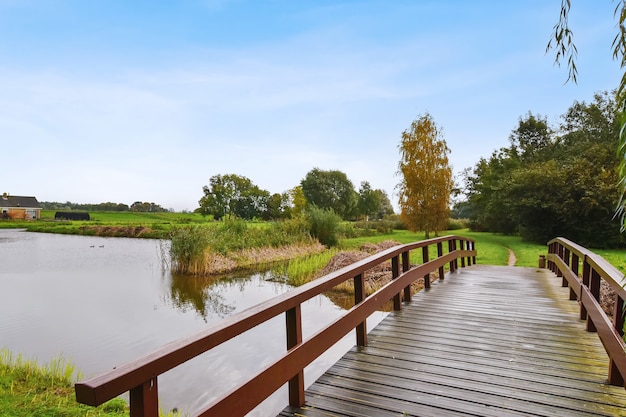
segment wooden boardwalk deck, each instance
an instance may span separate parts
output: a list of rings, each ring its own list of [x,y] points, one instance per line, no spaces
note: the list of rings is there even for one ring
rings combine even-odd
[[[606,385],[608,359],[597,335],[584,331],[584,323],[578,320],[578,303],[568,300],[568,289],[560,286],[561,280],[547,270],[513,267],[474,266],[463,268],[435,284],[429,291],[418,293],[410,305],[403,305],[403,311],[392,313],[370,332],[368,347],[354,348],[307,389],[306,404],[303,408],[286,408],[279,417],[310,416],[498,416],[626,416],[626,392],[624,388]]]

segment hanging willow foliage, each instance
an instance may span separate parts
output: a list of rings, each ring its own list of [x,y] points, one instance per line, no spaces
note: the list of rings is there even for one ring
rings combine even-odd
[[[614,12],[614,17],[617,21],[617,32],[612,43],[613,59],[619,62],[623,73],[618,87],[616,91],[616,107],[619,113],[620,123],[619,140],[617,150],[620,159],[618,184],[621,195],[615,211],[615,216],[620,218],[622,226],[622,232],[626,230],[626,71],[626,30],[625,26],[626,18],[626,0],[616,1]],[[566,60],[568,69],[568,77],[566,82],[572,81],[576,83],[578,74],[576,64],[577,50],[573,38],[573,33],[569,26],[568,18],[571,6],[571,0],[562,0],[559,19],[558,23],[554,26],[554,30],[545,51],[555,50],[555,64],[560,65],[561,61]]]

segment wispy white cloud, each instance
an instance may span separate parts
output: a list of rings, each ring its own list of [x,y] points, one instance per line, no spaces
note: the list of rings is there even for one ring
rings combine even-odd
[[[270,192],[281,192],[296,185],[312,167],[341,170],[357,185],[365,180],[391,194],[396,183],[397,145],[401,133],[419,113],[429,111],[444,130],[455,169],[460,171],[505,143],[519,116],[530,110],[552,117],[565,111],[574,98],[587,99],[591,92],[615,86],[619,70],[609,68],[610,52],[583,55],[580,62],[582,85],[562,87],[565,73],[554,68],[544,49],[554,19],[546,16],[542,1],[523,4],[479,2],[475,5],[432,2],[399,5],[379,2],[329,4],[325,5],[275,2],[264,6],[238,1],[187,1],[177,11],[188,20],[151,10],[149,24],[131,17],[115,17],[115,29],[107,29],[108,16],[97,16],[99,30],[85,34],[89,42],[77,40],[72,47],[59,46],[43,34],[28,33],[32,56],[20,55],[20,42],[0,44],[0,137],[11,139],[5,148],[13,157],[4,167],[17,169],[27,160],[38,160],[29,178],[12,178],[7,191],[40,195],[42,199],[87,201],[114,200],[130,203],[141,198],[171,207],[193,209],[209,176],[225,172],[245,175]],[[205,19],[224,19],[224,28],[241,8],[257,8],[231,24],[248,29],[235,39],[204,34]],[[597,50],[604,41],[610,49],[610,30],[604,30],[605,15],[580,34],[581,48]],[[68,20],[97,19],[85,11]],[[151,32],[165,43],[156,46],[149,41]],[[591,67],[596,75],[590,81],[581,71]],[[168,29],[171,39],[157,34],[159,27]],[[121,33],[129,33],[126,43],[120,43]],[[74,10],[67,1],[62,13]],[[51,41],[54,54],[44,51]]]

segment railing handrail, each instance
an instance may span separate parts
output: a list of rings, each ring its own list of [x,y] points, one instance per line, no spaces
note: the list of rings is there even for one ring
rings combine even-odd
[[[624,320],[626,293],[626,280],[623,274],[601,256],[565,238],[558,237],[548,242],[548,267],[558,276],[563,277],[562,285],[570,287],[570,299],[580,301],[580,318],[587,321],[587,330],[591,332],[597,332],[600,339],[609,357],[609,366],[608,377],[609,383],[626,387],[625,383],[626,375],[626,344],[624,340]],[[611,321],[600,305],[600,280],[604,280],[615,293],[613,318]]]
[[[375,254],[229,317],[192,336],[180,339],[164,346],[150,354],[95,377],[79,382],[75,386],[77,402],[96,406],[130,390],[131,417],[157,415],[158,403],[156,382],[159,375],[237,336],[278,315],[286,313],[289,349],[274,365],[270,366],[233,391],[258,391],[257,398],[249,398],[247,404],[237,404],[237,412],[247,412],[264,400],[263,393],[271,389],[268,395],[290,380],[290,403],[303,403],[302,369],[352,329],[357,328],[357,342],[366,345],[365,324],[366,318],[388,301],[394,298],[394,309],[400,309],[400,292],[405,288],[404,297],[410,299],[408,289],[413,281],[439,269],[442,280],[445,265],[449,263],[452,272],[458,267],[458,258],[463,266],[475,263],[476,252],[474,240],[459,236],[445,236],[393,247]],[[350,279],[355,279],[355,307],[303,343],[301,334],[300,307],[302,303]],[[392,260],[392,281],[368,297],[364,295],[362,273],[388,260]],[[200,415],[237,415],[233,414],[219,414],[227,410],[231,413],[232,393],[224,395]],[[409,252],[422,247],[423,264],[409,269]],[[430,262],[427,248],[432,245],[437,245],[438,257]],[[249,384],[259,384],[264,388],[251,390]],[[448,253],[443,254],[443,244],[448,241]],[[461,248],[455,247],[458,240]],[[268,383],[268,374],[273,383]]]

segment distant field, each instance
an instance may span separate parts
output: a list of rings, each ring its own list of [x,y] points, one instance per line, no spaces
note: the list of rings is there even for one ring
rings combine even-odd
[[[210,218],[197,213],[186,213],[156,212],[152,213],[148,212],[89,212],[91,219],[88,223],[101,222],[109,224],[129,224],[172,223],[182,223],[207,222]],[[42,210],[41,216],[42,220],[54,220],[55,210]]]
[[[0,221],[0,228],[24,228],[36,232],[125,237],[162,238],[166,238],[172,228],[192,224],[213,224],[211,218],[196,213],[146,212],[89,212],[91,220],[87,221],[54,221],[55,210],[42,210],[40,221],[20,221],[16,220]]]

